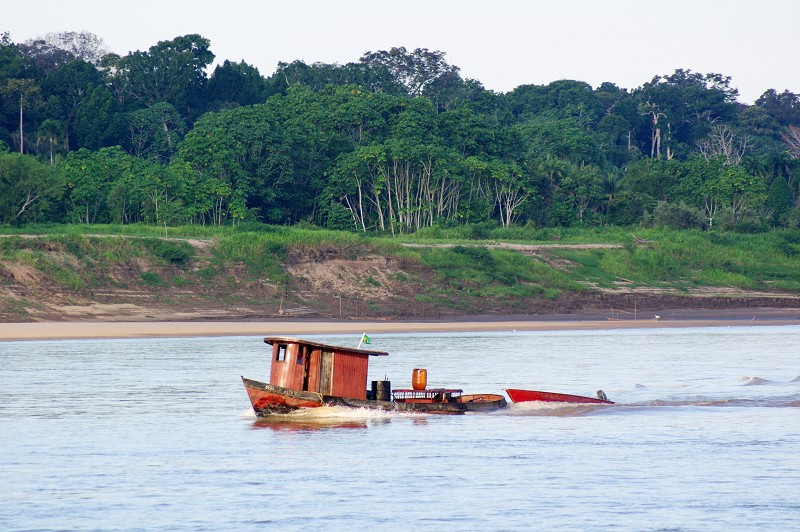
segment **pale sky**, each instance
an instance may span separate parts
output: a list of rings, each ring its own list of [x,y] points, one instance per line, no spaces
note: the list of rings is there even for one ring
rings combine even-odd
[[[210,39],[216,63],[245,60],[266,76],[272,75],[279,61],[344,63],[357,61],[363,53],[400,46],[444,51],[448,62],[461,68],[461,76],[479,80],[488,89],[504,93],[522,84],[546,84],[563,78],[584,81],[596,87],[606,80],[631,90],[658,76],[681,68],[703,73],[715,72],[730,76],[742,103],[751,103],[769,88],[800,93],[800,1],[796,0],[486,0],[411,0],[388,2],[377,0],[192,1],[142,0],[137,2],[38,0],[34,2],[3,2],[0,32],[8,31],[15,43],[53,32],[88,30],[102,38],[109,50],[121,55],[194,32]]]

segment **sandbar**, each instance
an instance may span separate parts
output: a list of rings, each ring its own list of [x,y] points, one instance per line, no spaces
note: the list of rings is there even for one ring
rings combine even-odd
[[[755,313],[743,311],[725,314],[694,315],[690,317],[665,319],[655,317],[640,319],[621,319],[569,317],[540,317],[507,319],[503,318],[423,321],[374,320],[362,321],[342,320],[314,321],[296,320],[266,321],[171,321],[55,322],[0,323],[0,341],[92,339],[187,337],[298,335],[329,334],[362,334],[432,332],[535,331],[630,329],[690,327],[724,327],[800,325],[800,309],[782,309],[779,313]]]

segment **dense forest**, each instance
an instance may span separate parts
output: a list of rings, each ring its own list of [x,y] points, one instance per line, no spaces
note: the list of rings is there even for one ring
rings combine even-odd
[[[749,232],[800,225],[800,94],[767,90],[752,106],[740,103],[727,75],[682,70],[656,76],[631,91],[608,81],[595,88],[582,81],[560,80],[544,85],[523,85],[505,94],[486,90],[478,80],[464,79],[441,51],[395,49],[365,52],[357,61],[345,64],[281,63],[269,77],[245,62],[225,61],[211,70],[215,58],[208,38],[187,34],[123,56],[107,52],[101,38],[89,33],[64,32],[16,44],[8,33],[0,35],[0,223],[112,223],[236,225],[245,222],[296,224],[388,234],[411,233],[422,227],[466,224],[551,226],[644,225]]]

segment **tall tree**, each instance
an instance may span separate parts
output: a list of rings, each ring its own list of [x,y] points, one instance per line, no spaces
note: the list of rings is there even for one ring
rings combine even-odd
[[[124,89],[131,98],[146,107],[162,102],[170,103],[186,118],[195,118],[200,109],[207,77],[205,69],[214,60],[214,55],[210,50],[210,40],[195,34],[178,37],[169,41],[162,41],[153,46],[146,52],[139,51],[133,52],[121,59],[118,66],[120,70],[115,75],[121,77]]]
[[[405,47],[394,47],[389,50],[369,51],[362,55],[360,61],[374,69],[386,69],[393,80],[405,87],[408,95],[413,97],[422,95],[425,90],[440,78],[447,75],[458,74],[460,68],[448,64],[444,58],[445,53],[440,51],[431,51],[426,48],[417,48],[412,52],[408,52]]]
[[[722,158],[727,165],[736,165],[740,164],[747,151],[751,141],[749,136],[745,134],[737,134],[733,129],[726,125],[716,125],[712,128],[707,137],[698,141],[698,146],[701,156],[707,160],[710,159]]]
[[[77,60],[65,64],[59,67],[44,78],[41,83],[42,90],[45,97],[55,97],[55,105],[49,106],[50,117],[61,121],[64,127],[64,142],[66,151],[70,150],[75,117],[81,107],[87,100],[95,87],[102,86],[104,81],[102,75],[95,66],[82,60]]]
[[[0,154],[0,222],[5,223],[13,223],[17,225],[26,221],[49,221],[42,216],[48,207],[59,200],[63,192],[61,182],[53,169],[31,156],[13,153],[15,154]]]
[[[42,40],[57,49],[63,50],[67,52],[76,60],[83,61],[98,66],[103,58],[108,52],[103,39],[94,34],[87,31],[76,32],[72,31],[52,33],[46,34]]]
[[[684,164],[686,176],[675,186],[675,191],[679,198],[684,199],[687,203],[695,205],[705,212],[709,228],[713,228],[715,218],[723,206],[730,209],[733,223],[737,222],[741,214],[746,208],[763,204],[766,197],[766,187],[763,179],[748,174],[744,167],[726,164],[722,158],[705,160],[697,157]]]
[[[795,125],[800,127],[800,94],[796,94],[786,90],[780,94],[774,89],[769,89],[756,100],[755,105],[764,109],[779,123],[783,126]]]
[[[0,85],[4,84],[9,78],[20,78],[24,77],[25,64],[24,57],[19,48],[12,40],[8,32],[4,32],[0,34]]]
[[[195,203],[191,209],[198,219],[216,225],[239,221],[246,217],[247,201],[252,189],[251,179],[243,168],[241,163],[245,158],[246,148],[235,138],[227,133],[217,122],[214,116],[207,116],[198,121],[194,129],[188,133],[178,152],[175,164],[183,165],[196,174]]]
[[[791,156],[795,159],[800,158],[800,126],[788,126],[782,134],[782,138]]]
[[[302,85],[318,91],[329,85],[343,86],[348,85],[358,85],[368,92],[379,92],[397,95],[405,93],[405,88],[395,81],[384,67],[375,68],[363,63],[348,63],[344,65],[316,62],[310,65],[300,60],[290,62],[279,62],[276,71],[266,79],[268,95],[279,94],[286,94],[289,88],[296,85]]]
[[[91,152],[85,149],[71,152],[59,167],[59,174],[65,183],[67,192],[68,218],[75,223],[108,223],[113,219],[109,204],[109,193],[115,182],[136,164],[137,159],[125,153],[118,146]]]
[[[494,160],[489,167],[491,177],[490,184],[496,207],[502,226],[507,227],[517,220],[519,215],[518,210],[531,196],[531,189],[528,184],[523,171],[519,166]]]
[[[267,87],[266,82],[259,72],[257,68],[244,62],[237,63],[226,60],[223,64],[216,67],[207,84],[206,100],[215,107],[226,107],[232,104],[239,105],[249,105],[265,102],[267,95]]]
[[[75,57],[69,52],[52,45],[41,38],[37,38],[28,40],[18,45],[20,51],[26,59],[26,68],[31,75],[37,78],[43,77],[61,66],[69,63],[75,60]]]
[[[63,136],[63,129],[61,124],[58,120],[47,119],[41,123],[37,132],[37,138],[47,142],[49,147],[49,152],[50,166],[54,165],[54,159],[55,145]]]
[[[108,87],[101,85],[91,88],[86,99],[76,110],[73,123],[73,130],[74,142],[70,143],[70,148],[86,148],[93,150],[116,145],[124,145],[126,141],[126,126],[123,113],[119,102]]]
[[[719,122],[731,122],[735,117],[738,106],[736,102],[738,91],[730,86],[730,77],[712,73],[703,75],[689,70],[678,69],[671,75],[657,76],[634,92],[642,103],[641,113],[644,120],[640,142],[656,158],[664,156],[669,160],[678,155],[687,156],[696,145],[697,141],[707,135],[713,125]]]
[[[135,111],[128,114],[129,146],[131,153],[137,157],[144,157],[152,159],[169,159],[175,152],[187,129],[185,123],[175,108],[169,103],[161,102],[140,110]]]
[[[777,226],[782,223],[786,214],[793,207],[793,200],[791,191],[786,180],[781,177],[777,177],[773,181],[769,189],[766,200],[766,206],[773,225]]]
[[[24,154],[24,110],[36,106],[39,102],[40,89],[37,83],[31,79],[9,79],[4,86],[0,87],[0,93],[18,102],[19,114],[19,152]]]

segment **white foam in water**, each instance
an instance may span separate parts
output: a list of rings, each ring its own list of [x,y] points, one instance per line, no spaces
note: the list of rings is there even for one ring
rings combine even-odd
[[[533,415],[556,416],[564,416],[583,415],[591,412],[602,411],[613,405],[582,403],[554,402],[537,401],[530,401],[518,403],[510,403],[507,413],[511,415]]]
[[[384,419],[402,417],[416,417],[427,416],[428,414],[422,413],[389,411],[366,408],[355,408],[340,406],[322,406],[324,407],[302,409],[286,414],[280,414],[273,416],[277,419],[294,420],[361,420]]]
[[[574,405],[569,403],[563,402],[530,401],[511,404],[512,409],[521,411],[528,410],[558,410],[573,407]]]
[[[739,380],[745,381],[745,385],[748,386],[768,384],[772,382],[768,380],[760,377],[752,377],[744,376]]]

